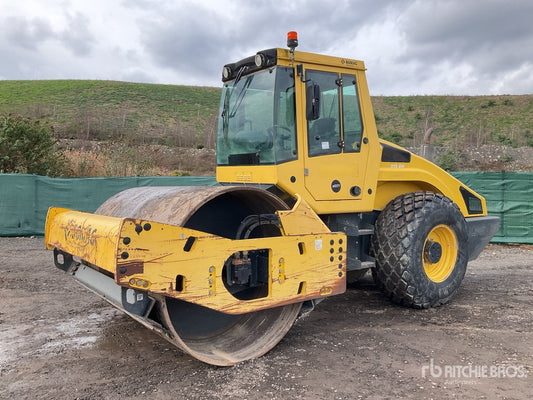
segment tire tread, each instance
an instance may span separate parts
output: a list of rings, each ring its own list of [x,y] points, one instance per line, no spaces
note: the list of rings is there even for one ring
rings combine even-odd
[[[372,238],[371,248],[376,260],[376,266],[372,271],[374,280],[378,286],[394,303],[415,308],[426,308],[438,306],[444,304],[453,296],[461,282],[466,268],[466,257],[464,253],[464,244],[466,228],[463,216],[458,206],[445,196],[431,192],[418,191],[398,196],[382,211],[376,223],[375,233]],[[441,209],[445,209],[457,222],[459,236],[458,240],[460,249],[456,266],[459,270],[450,281],[446,280],[446,284],[440,285],[429,280],[423,270],[422,262],[413,259],[415,241],[422,240],[416,234],[422,227],[432,220],[431,216]]]

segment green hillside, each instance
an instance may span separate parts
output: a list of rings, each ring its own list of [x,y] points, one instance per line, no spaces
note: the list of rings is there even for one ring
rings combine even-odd
[[[216,117],[220,92],[219,88],[133,83],[106,81],[58,80],[54,81],[0,81],[0,114],[15,113],[52,123],[58,138],[78,138],[96,140],[118,138],[143,142],[188,146],[212,146]],[[434,127],[434,143],[440,145],[465,145],[502,144],[514,146],[533,146],[533,95],[517,96],[433,96],[373,97],[372,100],[379,133],[382,137],[407,146],[419,145],[427,127]]]
[[[433,142],[437,145],[448,146],[460,148],[490,144],[515,146],[533,146],[533,95],[523,95],[521,96],[420,96],[398,97],[373,97],[372,100],[379,133],[382,137],[406,146],[417,146],[421,144],[423,135],[428,128],[433,128]]]
[[[164,145],[174,148],[215,149],[217,114],[220,92],[220,88],[116,82],[112,81],[55,80],[51,81],[0,81],[0,114],[17,114],[39,120],[53,127],[56,138],[67,142],[72,150],[72,143],[114,143],[115,148],[118,143],[122,148],[106,155],[109,160],[127,156],[137,164],[150,165],[154,160],[134,147],[138,145]],[[507,96],[433,96],[373,97],[372,101],[378,130],[381,137],[404,146],[419,147],[426,130],[432,128],[432,143],[446,147],[453,151],[487,144],[514,147],[533,147],[533,95]],[[86,160],[77,153],[73,156],[82,164],[97,164],[98,149]],[[187,168],[187,162],[180,161],[168,166],[169,170]],[[81,167],[74,167],[73,174],[84,174]],[[130,168],[131,173],[145,173],[137,168]],[[212,152],[202,163],[211,163]],[[215,171],[212,165],[204,173]],[[195,155],[181,157],[199,158]]]
[[[172,145],[191,146],[204,143],[208,135],[212,134],[220,90],[216,88],[132,83],[108,81],[62,80],[53,81],[0,81],[0,114],[13,113],[45,121],[53,125],[57,138],[96,140],[118,139],[139,143],[158,143]]]

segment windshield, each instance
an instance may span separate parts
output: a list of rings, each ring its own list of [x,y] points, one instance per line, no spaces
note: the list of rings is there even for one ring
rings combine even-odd
[[[228,83],[224,86],[221,99],[217,138],[217,165],[244,165],[277,164],[297,158],[295,120],[294,85],[293,72],[291,68],[277,67],[267,70],[263,70]]]

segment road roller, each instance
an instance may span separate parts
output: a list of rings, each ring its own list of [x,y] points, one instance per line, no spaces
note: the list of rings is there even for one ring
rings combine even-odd
[[[192,356],[204,362],[225,367],[260,356],[272,349],[286,334],[296,319],[311,312],[323,299],[345,292],[347,284],[370,272],[376,284],[392,302],[414,308],[436,307],[449,301],[459,289],[468,261],[476,258],[499,228],[499,218],[488,216],[484,198],[434,164],[378,136],[363,64],[360,60],[295,51],[299,41],[295,32],[288,32],[287,47],[267,49],[223,67],[217,135],[217,187],[137,187],[115,194],[92,214],[55,207],[49,208],[45,229],[45,246],[53,252],[54,264],[96,294]]]

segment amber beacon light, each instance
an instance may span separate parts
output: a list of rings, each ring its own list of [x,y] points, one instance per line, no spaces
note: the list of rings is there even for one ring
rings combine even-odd
[[[290,49],[292,53],[294,50],[298,45],[298,36],[296,31],[289,31],[287,34],[287,45]]]

